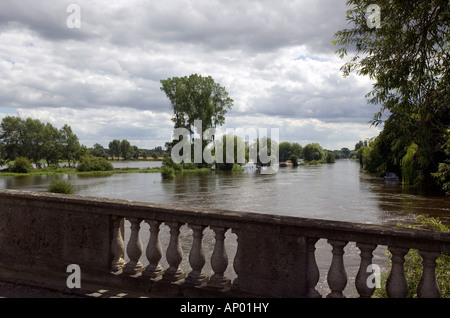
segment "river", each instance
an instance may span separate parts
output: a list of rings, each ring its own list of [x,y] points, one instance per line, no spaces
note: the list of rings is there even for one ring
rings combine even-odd
[[[193,207],[212,208],[313,218],[383,225],[414,224],[416,216],[421,214],[440,218],[445,224],[450,225],[450,198],[441,197],[416,193],[412,190],[404,190],[400,182],[387,182],[361,170],[358,161],[350,160],[338,160],[335,164],[281,168],[276,175],[261,175],[253,169],[247,169],[241,173],[223,172],[187,173],[169,181],[162,181],[159,173],[141,173],[115,174],[101,177],[97,176],[68,175],[8,177],[0,177],[0,188],[33,191],[46,191],[51,181],[55,178],[66,180],[73,184],[77,195],[122,199]],[[321,274],[318,289],[325,296],[329,291],[325,278],[331,262],[331,246],[324,240],[318,240],[316,256]],[[354,279],[359,268],[359,253],[354,243],[349,243],[345,249],[345,264],[349,279],[345,294],[352,297],[357,295],[354,286]],[[192,235],[186,225],[181,228],[180,242],[184,255],[188,255],[192,242]],[[116,168],[143,168],[160,166],[159,162],[112,162]],[[214,233],[207,228],[203,241],[206,257],[210,259],[214,246]],[[226,241],[227,251],[231,265],[236,251],[236,236],[228,230]],[[385,247],[379,245],[374,253],[373,263],[386,268],[387,259]],[[169,239],[168,227],[161,227],[161,242],[165,250]],[[148,224],[142,223],[142,241],[145,249],[148,238]],[[231,278],[237,277],[229,265],[225,275]],[[187,257],[184,257],[181,267],[188,271]],[[129,223],[127,222],[125,233],[125,241],[129,236]],[[165,269],[168,265],[164,258],[160,262]],[[211,269],[207,261],[205,271],[210,273]],[[147,261],[144,255],[140,261],[147,265]]]
[[[52,179],[57,178],[66,180],[73,184],[77,195],[103,197],[195,207],[213,208],[333,220],[363,223],[395,225],[400,222],[406,224],[414,223],[415,217],[420,214],[438,217],[446,224],[450,224],[450,198],[419,194],[403,189],[401,183],[385,181],[361,170],[358,162],[353,160],[338,160],[335,164],[281,168],[276,175],[262,175],[251,168],[242,173],[223,172],[189,173],[170,181],[162,181],[159,173],[145,173],[115,174],[108,176],[93,176],[71,175],[7,177],[0,177],[0,189],[17,189],[33,191],[46,191]],[[130,167],[135,168],[158,167],[160,162],[112,162],[116,168]]]

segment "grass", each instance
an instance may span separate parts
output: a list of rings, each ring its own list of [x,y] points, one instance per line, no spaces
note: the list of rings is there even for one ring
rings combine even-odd
[[[52,175],[74,175],[97,176],[102,175],[100,176],[108,175],[128,173],[160,173],[161,169],[157,168],[137,169],[124,168],[122,169],[117,169],[110,171],[98,171],[78,172],[75,168],[61,167],[57,168],[49,167],[50,168],[36,169],[27,173],[19,173],[9,172],[8,170],[4,170],[0,173],[0,177],[19,176],[29,176]]]

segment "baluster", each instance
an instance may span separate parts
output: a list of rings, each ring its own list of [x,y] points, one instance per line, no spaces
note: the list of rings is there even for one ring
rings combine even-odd
[[[112,222],[113,228],[112,233],[113,237],[111,243],[111,252],[113,256],[113,259],[111,263],[111,268],[112,272],[117,273],[121,273],[124,266],[125,262],[123,258],[124,254],[124,243],[122,234],[122,230],[123,218],[116,216],[112,216]]]
[[[331,291],[327,296],[327,298],[345,298],[342,292],[345,288],[347,284],[347,275],[345,269],[343,260],[344,248],[348,242],[333,240],[328,240],[328,243],[332,245],[333,248],[332,251],[333,256],[331,265],[328,274],[327,281]]]
[[[240,230],[238,229],[232,229],[232,233],[236,234],[237,236],[237,248],[235,257],[233,263],[233,268],[237,276],[233,281],[232,286],[235,289],[239,289],[239,277],[241,265],[241,261],[242,249],[239,243],[239,238]]]
[[[358,271],[355,284],[358,292],[361,298],[370,298],[373,294],[375,290],[375,283],[373,287],[369,286],[367,279],[373,274],[367,270],[372,263],[373,252],[376,247],[376,244],[357,243],[356,246],[361,250],[360,257],[361,259],[359,271]]]
[[[207,277],[203,272],[203,268],[205,264],[205,254],[202,246],[203,232],[206,226],[198,225],[190,225],[190,227],[193,231],[193,242],[191,250],[189,256],[189,260],[192,270],[186,279],[187,283],[192,285],[197,286],[201,285],[207,281]]]
[[[404,257],[407,253],[409,249],[394,247],[389,247],[389,250],[392,254],[392,265],[391,272],[388,278],[386,285],[386,289],[387,293],[390,298],[405,298],[408,293],[408,288],[404,272],[403,263],[404,265]]]
[[[231,282],[230,279],[226,278],[224,274],[228,266],[228,257],[226,252],[224,243],[226,228],[218,227],[212,227],[212,229],[215,233],[215,245],[213,253],[211,257],[211,266],[214,272],[212,276],[209,281],[208,286],[221,289],[229,286]]]
[[[159,263],[162,257],[162,250],[161,245],[159,239],[159,234],[161,222],[154,220],[146,220],[145,222],[149,224],[150,228],[150,236],[148,244],[146,250],[146,256],[149,262],[149,264],[146,268],[143,274],[144,275],[152,280],[156,281],[156,280],[160,279],[164,271]]]
[[[135,275],[141,273],[144,269],[143,264],[139,261],[143,251],[143,249],[139,233],[140,227],[141,219],[135,218],[130,218],[129,220],[131,224],[131,229],[130,238],[127,247],[127,253],[130,260],[126,265],[124,269],[124,273],[131,275]]]
[[[171,282],[176,282],[186,277],[186,275],[179,266],[182,260],[183,254],[179,241],[180,228],[182,225],[181,223],[173,222],[166,222],[170,229],[170,239],[166,254],[166,259],[169,264],[169,268],[165,272],[164,277],[163,275],[164,280]]]
[[[307,243],[307,288],[307,298],[321,298],[322,296],[315,288],[320,278],[320,273],[316,262],[315,253],[316,248],[315,245],[319,239],[315,238],[308,237],[306,241]]]
[[[423,259],[423,271],[421,280],[419,284],[417,293],[419,298],[440,298],[441,294],[436,279],[435,272],[436,264],[436,260],[441,254],[437,252],[421,251],[419,252]]]

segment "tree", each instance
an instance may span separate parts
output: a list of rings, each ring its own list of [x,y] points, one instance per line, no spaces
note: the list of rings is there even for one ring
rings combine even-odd
[[[231,171],[237,165],[241,166],[245,164],[248,160],[248,150],[246,146],[245,141],[241,137],[234,135],[231,134],[227,135],[223,135],[221,140],[218,146],[222,148],[222,158],[218,158],[217,148],[215,153],[216,157],[216,165],[217,169]],[[227,144],[228,142],[232,143],[234,147],[231,147]]]
[[[186,128],[190,133],[190,142],[193,142],[195,133],[201,134],[202,138],[205,131],[210,128],[215,128],[224,124],[227,111],[233,107],[233,101],[228,95],[227,91],[210,76],[205,77],[195,74],[193,74],[188,77],[177,77],[161,80],[161,89],[170,100],[174,115],[172,119],[176,128]],[[194,124],[196,120],[201,121],[201,131],[196,131]],[[207,146],[208,141],[203,140],[202,150]],[[166,144],[167,148],[173,148],[174,142]],[[208,165],[204,162],[198,166]]]
[[[43,132],[45,140],[42,146],[43,153],[48,165],[58,165],[60,159],[68,159],[64,154],[65,146],[62,133],[62,130],[59,130],[55,127],[47,123],[43,129],[42,134]],[[70,167],[70,160],[68,160],[69,164]]]
[[[293,154],[293,152],[291,143],[287,142],[281,142],[279,145],[279,150],[280,162],[284,162],[290,159],[290,158]]]
[[[345,157],[347,158],[349,157],[350,153],[351,152],[349,148],[341,148],[341,150]]]
[[[213,128],[223,125],[225,121],[225,115],[229,109],[233,107],[233,100],[229,97],[225,88],[216,83],[211,76],[205,77],[195,74],[188,77],[175,77],[164,80],[161,80],[161,89],[169,99],[171,103],[174,115],[172,119],[176,128],[185,128],[189,130],[193,136],[194,130],[194,120],[201,120],[203,132],[209,128]]]
[[[305,160],[308,161],[319,161],[325,159],[325,153],[322,147],[317,143],[307,144],[303,149],[303,155]]]
[[[431,176],[448,157],[442,149],[447,141],[445,133],[450,119],[450,36],[449,28],[450,12],[449,0],[435,0],[429,1],[413,0],[406,2],[402,1],[381,0],[376,2],[380,9],[381,24],[379,28],[372,28],[365,13],[373,0],[351,0],[346,3],[352,7],[346,14],[352,28],[339,31],[334,36],[338,39],[333,43],[340,47],[336,52],[343,58],[350,53],[354,56],[343,65],[342,70],[345,77],[354,72],[359,75],[368,76],[374,82],[372,91],[367,96],[369,103],[381,105],[380,111],[374,115],[372,124],[377,125],[383,122],[383,115],[388,116],[384,123],[401,124],[396,130],[403,133],[382,135],[378,141],[381,145],[385,137],[389,136],[394,146],[390,151],[392,161],[400,165],[401,160],[396,160],[413,144],[417,144],[414,166],[416,170],[414,184],[426,185],[436,181]]]
[[[129,141],[124,139],[120,143],[120,153],[123,159],[125,160],[129,160],[132,154],[132,147]]]
[[[120,146],[121,143],[120,140],[115,139],[109,143],[109,147],[111,155],[112,160],[114,160],[114,157],[118,157],[116,158],[119,159],[121,151]]]
[[[108,155],[104,147],[98,143],[96,143],[91,150],[90,148],[90,154],[95,157],[101,157],[107,159],[108,159]]]
[[[0,143],[2,159],[6,161],[13,161],[18,157],[25,157],[31,160],[38,168],[42,168],[42,162],[45,158],[47,164],[58,164],[60,159],[65,159],[71,162],[75,161],[78,155],[79,147],[78,137],[72,131],[70,126],[66,125],[59,130],[49,123],[45,124],[36,119],[28,118],[24,120],[19,117],[8,116],[2,119],[0,126]]]
[[[79,157],[79,151],[81,146],[80,145],[78,137],[73,133],[71,127],[65,124],[60,130],[62,149],[62,158],[68,161],[69,168],[72,162],[77,161]]]

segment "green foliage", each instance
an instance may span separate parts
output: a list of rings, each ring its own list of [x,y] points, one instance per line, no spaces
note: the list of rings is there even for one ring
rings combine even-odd
[[[233,164],[231,171],[234,172],[240,172],[244,171],[244,167],[243,169],[242,166],[239,164]]]
[[[410,147],[408,147],[406,154],[403,158],[402,161],[402,174],[403,182],[406,184],[414,184],[418,183],[417,181],[418,175],[417,166],[415,162],[416,156],[418,151],[418,147],[417,144],[413,143]]]
[[[448,129],[446,135],[445,134],[446,141],[445,145],[443,147],[444,152],[446,156],[443,160],[443,162],[439,163],[438,169],[437,172],[433,173],[432,175],[437,181],[441,186],[442,190],[444,191],[447,196],[450,196],[450,129]]]
[[[166,165],[162,167],[161,171],[161,175],[163,180],[170,180],[175,178],[175,172],[174,168]]]
[[[124,160],[129,160],[132,156],[132,147],[129,141],[124,139],[120,143],[120,151],[121,155]]]
[[[93,148],[89,151],[92,156],[97,157],[102,157],[106,159],[108,159],[108,155],[104,147],[101,145],[97,143],[95,144],[94,144]]]
[[[69,194],[73,194],[74,192],[74,187],[69,182],[62,180],[52,180],[52,181],[48,189],[48,192],[54,193]]]
[[[303,149],[303,154],[305,162],[306,161],[320,161],[324,159],[325,159],[325,152],[321,146],[317,143],[307,144]]]
[[[114,169],[112,164],[106,159],[102,157],[96,157],[89,155],[87,155],[80,158],[79,163],[77,167],[78,172],[99,171],[111,171]]]
[[[221,140],[217,144],[218,147],[221,147],[222,151],[222,158],[218,158],[217,148],[214,155],[216,156],[216,166],[218,170],[227,171],[233,170],[234,171],[238,171],[238,165],[240,168],[240,164],[246,163],[248,161],[249,153],[248,147],[246,147],[246,144],[242,138],[235,135],[230,134],[226,135],[223,135]],[[239,151],[243,151],[243,156]],[[231,148],[231,142],[234,145]],[[227,143],[230,142],[230,145]],[[217,162],[220,160],[221,162]],[[238,157],[241,156],[241,158]]]
[[[161,80],[161,89],[170,100],[174,114],[172,120],[175,124],[175,128],[186,128],[193,134],[194,120],[202,120],[203,131],[209,128],[220,126],[224,124],[227,111],[233,107],[233,100],[229,98],[225,88],[216,83],[211,76],[205,77],[195,74],[193,74],[188,77],[177,77]]]
[[[182,172],[183,170],[183,164],[179,164],[174,162],[171,158],[165,158],[162,163],[162,167],[164,168],[166,166],[171,168],[175,171],[173,172]]]
[[[303,149],[301,145],[297,143],[281,142],[279,145],[279,160],[280,162],[284,162],[288,160],[290,160],[291,156],[295,156],[300,159],[303,155]]]
[[[121,144],[120,140],[115,139],[109,143],[109,148],[112,160],[114,160],[114,157],[118,157],[116,158],[119,159],[121,152],[120,146]]]
[[[289,159],[292,163],[293,166],[296,167],[299,165],[299,158],[295,155],[291,155],[289,158]]]
[[[14,163],[11,168],[10,167],[11,172],[18,173],[29,173],[34,170],[31,162],[26,158],[22,157],[18,157],[14,162]]]
[[[335,163],[335,154],[333,152],[327,151],[326,152],[325,159],[327,164]]]
[[[66,160],[70,163],[76,161],[78,157],[80,146],[78,138],[72,131],[70,127],[66,125],[59,130],[50,124],[45,124],[36,119],[28,118],[24,120],[19,117],[10,116],[6,116],[2,121],[0,125],[0,146],[2,159],[12,161],[19,157],[24,157],[28,158],[35,164],[37,168],[41,168],[44,159],[48,165],[54,164],[58,164],[59,160]]]
[[[408,285],[408,298],[417,298],[417,290],[421,279],[423,266],[422,263],[423,259],[420,255],[418,250],[414,249],[410,249],[410,250],[405,257],[404,268],[405,277]],[[442,254],[436,261],[437,266],[435,271],[438,284],[441,293],[441,297],[446,298],[450,298],[450,255]],[[420,226],[406,226],[399,224],[397,226],[417,229],[420,228],[445,232],[450,232],[450,229],[446,226],[437,218],[428,218],[424,216],[418,216],[416,219]],[[382,298],[386,298],[387,294],[385,286],[389,273],[385,273],[382,277],[382,288],[376,290],[373,297]],[[390,253],[387,253],[388,257],[392,257]]]
[[[383,160],[381,152],[379,148],[379,139],[377,138],[369,143],[369,147],[363,147],[359,149],[359,155],[361,164],[364,169],[372,173],[376,173],[380,175],[386,172],[385,161]]]
[[[431,177],[440,167],[445,174],[446,168],[445,164],[449,157],[443,150],[446,140],[445,135],[450,119],[448,108],[450,104],[450,32],[448,32],[448,22],[450,18],[450,7],[447,0],[436,0],[430,1],[412,0],[406,5],[403,1],[380,0],[375,3],[381,8],[381,28],[368,28],[366,11],[369,5],[373,4],[373,0],[348,0],[347,5],[351,7],[347,12],[347,19],[351,27],[337,32],[333,43],[339,47],[336,52],[342,59],[351,52],[352,56],[342,67],[343,75],[347,76],[353,72],[360,75],[367,76],[374,82],[372,91],[366,95],[369,103],[381,105],[379,112],[375,114],[372,123],[376,125],[382,124],[384,115],[389,114],[378,140],[378,154],[388,171],[399,172],[402,158],[406,155],[406,149],[414,142],[418,147],[414,160],[416,175],[413,181],[423,186],[436,185],[440,179]]]

